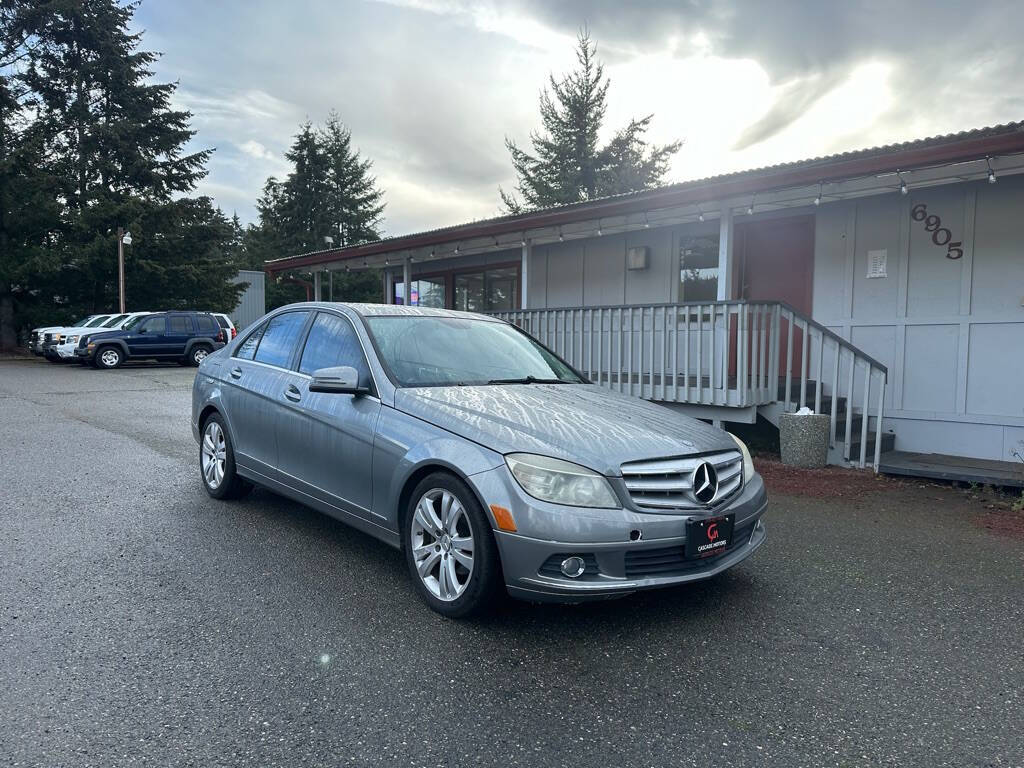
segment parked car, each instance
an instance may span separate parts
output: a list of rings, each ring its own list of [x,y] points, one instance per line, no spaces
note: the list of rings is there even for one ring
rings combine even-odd
[[[221,328],[225,329],[228,341],[233,340],[237,335],[237,330],[232,320],[227,314],[212,312],[213,317],[217,320]]]
[[[30,336],[29,345],[31,351],[38,356],[42,356],[44,353],[45,334],[60,330],[63,326],[46,326],[32,329]],[[102,316],[96,314],[80,319],[73,324],[77,327],[81,327]]]
[[[193,387],[192,428],[199,445],[199,472],[207,492],[216,499],[239,498],[254,482],[327,513],[402,550],[417,591],[433,609],[450,616],[463,616],[485,607],[499,588],[526,600],[579,602],[708,578],[744,560],[765,542],[766,490],[742,442],[726,432],[666,408],[593,385],[551,351],[514,326],[487,316],[435,309],[380,305],[308,303],[287,306],[266,316],[227,347],[204,359]]]
[[[117,368],[127,360],[139,360],[176,361],[183,365],[199,365],[206,356],[224,346],[228,335],[208,312],[175,311],[150,314],[132,327],[116,331],[90,334],[85,346],[76,347],[76,354],[97,367],[108,369]]]
[[[146,312],[133,312],[114,315],[98,326],[69,327],[64,329],[60,332],[58,342],[54,349],[59,361],[69,361],[78,359],[75,352],[81,338],[88,338],[89,333],[102,332],[108,330],[118,330],[122,329],[136,320],[150,313]]]
[[[83,327],[98,328],[115,316],[111,314],[100,314],[91,316],[70,326],[59,326],[46,329],[42,336],[41,353],[52,362],[59,362],[59,357],[55,348],[63,342],[66,334],[70,329]]]

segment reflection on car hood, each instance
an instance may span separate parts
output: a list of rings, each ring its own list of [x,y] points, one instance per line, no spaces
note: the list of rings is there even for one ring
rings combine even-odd
[[[395,405],[398,409],[502,453],[518,451],[538,453],[572,461],[609,475],[619,474],[621,462],[735,448],[735,444],[725,432],[662,406],[587,384],[535,384],[531,385],[460,386],[399,389],[396,393]]]

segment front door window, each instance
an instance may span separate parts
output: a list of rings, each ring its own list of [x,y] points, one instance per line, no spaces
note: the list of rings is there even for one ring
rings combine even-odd
[[[469,273],[460,273],[455,276],[455,302],[454,309],[477,312],[505,311],[515,309],[519,290],[519,276],[517,267],[500,267]]]
[[[405,304],[411,306],[417,306],[441,308],[446,308],[445,276],[421,277],[411,280],[410,287],[410,301],[405,300],[405,283],[400,278],[394,285],[394,291],[392,299],[392,304]]]

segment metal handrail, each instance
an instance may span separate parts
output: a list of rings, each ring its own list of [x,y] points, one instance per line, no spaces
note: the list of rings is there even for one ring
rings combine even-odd
[[[493,316],[512,322],[543,342],[597,384],[656,401],[731,407],[745,407],[781,404],[784,413],[812,403],[815,411],[820,413],[825,387],[826,357],[831,359],[829,442],[836,451],[839,428],[838,400],[846,398],[842,451],[842,460],[865,467],[869,421],[875,420],[874,468],[878,469],[887,367],[832,331],[784,302],[735,299],[718,301],[539,308],[491,312]],[[854,400],[861,393],[860,456],[852,456]],[[876,378],[878,399],[873,414],[869,397]],[[855,376],[858,366],[865,369],[860,393]],[[808,384],[814,382],[813,400],[808,399]],[[794,398],[793,384],[799,384],[799,394]],[[846,368],[845,390],[840,370]],[[794,350],[800,350],[797,367]],[[794,366],[800,370],[794,379]]]

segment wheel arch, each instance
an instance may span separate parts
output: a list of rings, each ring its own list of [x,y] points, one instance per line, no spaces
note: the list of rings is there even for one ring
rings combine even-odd
[[[478,490],[466,474],[453,465],[442,460],[436,459],[431,459],[423,462],[415,467],[405,478],[398,496],[398,513],[397,518],[400,543],[403,550],[406,546],[404,532],[412,494],[418,484],[425,478],[432,474],[439,473],[448,474],[456,478],[465,485],[483,510],[485,518],[490,521],[492,516],[489,512],[488,507]]]

